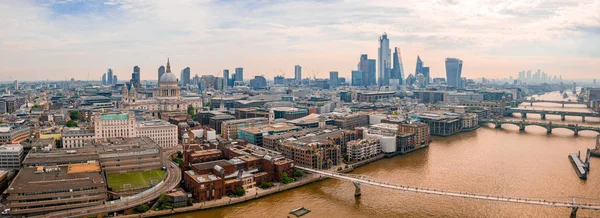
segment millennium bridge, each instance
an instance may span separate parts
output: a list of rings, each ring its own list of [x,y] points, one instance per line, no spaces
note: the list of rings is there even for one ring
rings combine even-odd
[[[364,175],[354,174],[346,174],[328,171],[319,170],[298,166],[295,167],[306,172],[320,175],[325,177],[352,182],[355,187],[355,191],[354,195],[357,197],[361,195],[361,185],[365,185],[380,188],[391,190],[395,190],[419,193],[425,194],[446,196],[491,201],[512,203],[545,206],[564,208],[571,208],[571,217],[575,217],[578,209],[600,210],[599,199],[594,199],[571,196],[567,196],[558,198],[554,197],[551,199],[563,199],[562,201],[558,200],[551,200],[543,198],[516,197],[497,195],[462,192],[434,189],[389,183],[370,178]]]
[[[568,129],[574,132],[574,135],[578,135],[582,131],[593,131],[600,134],[600,127],[590,126],[584,126],[576,124],[560,124],[549,122],[537,122],[521,120],[488,119],[479,120],[480,125],[489,123],[494,124],[496,128],[502,128],[502,125],[514,125],[518,127],[520,131],[525,131],[526,126],[538,126],[546,129],[548,134],[552,133],[552,129]]]

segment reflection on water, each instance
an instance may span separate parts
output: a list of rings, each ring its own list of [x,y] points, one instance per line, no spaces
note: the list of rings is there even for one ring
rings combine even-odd
[[[548,135],[543,128],[528,127],[526,132],[520,132],[516,126],[506,125],[501,129],[483,127],[473,132],[442,138],[437,136],[429,148],[405,155],[382,160],[357,169],[353,173],[366,175],[386,182],[439,189],[524,197],[546,197],[550,200],[569,201],[565,198],[558,198],[572,195],[591,198],[600,198],[600,174],[593,169],[600,169],[600,159],[591,159],[591,171],[586,181],[579,180],[567,157],[568,153],[586,149],[594,146],[595,133],[582,132],[580,136],[574,136],[570,130],[557,129]],[[313,211],[304,217],[569,217],[570,210],[566,209],[505,203],[446,197],[380,189],[366,186],[362,186],[362,196],[358,199],[353,196],[354,187],[352,183],[330,179],[242,204],[210,210],[177,215],[171,217],[286,217],[292,209],[303,206]],[[580,210],[577,217],[600,217],[600,212]],[[546,107],[552,109],[562,108],[555,105]]]

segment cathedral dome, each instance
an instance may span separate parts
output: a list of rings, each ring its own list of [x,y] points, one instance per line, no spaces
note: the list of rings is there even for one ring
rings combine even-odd
[[[177,83],[177,79],[175,75],[172,73],[165,73],[160,77],[159,82],[162,83]]]

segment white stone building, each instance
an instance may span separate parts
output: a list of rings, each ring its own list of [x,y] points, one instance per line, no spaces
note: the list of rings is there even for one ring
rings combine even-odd
[[[479,127],[478,119],[478,115],[474,113],[464,113],[466,114],[462,114],[461,118],[462,126],[463,131],[467,131],[475,129]]]
[[[76,148],[83,147],[86,141],[88,141],[93,140],[95,136],[95,132],[94,130],[90,130],[77,128],[64,128],[62,134],[61,139],[62,147],[65,148]]]
[[[122,112],[120,113],[98,114],[94,115],[95,140],[99,141],[110,138],[122,138],[145,137],[149,137],[162,147],[168,147],[177,146],[178,142],[177,135],[177,126],[162,120],[157,120],[136,122],[134,112]]]
[[[166,121],[160,120],[155,120],[151,121],[143,121],[137,123],[136,128],[137,136],[142,137],[149,137],[159,145],[162,147],[170,147],[177,146],[178,142],[177,133],[178,127]]]
[[[21,161],[23,158],[23,146],[19,144],[8,144],[4,145],[0,145],[0,170],[19,170],[20,168]]]

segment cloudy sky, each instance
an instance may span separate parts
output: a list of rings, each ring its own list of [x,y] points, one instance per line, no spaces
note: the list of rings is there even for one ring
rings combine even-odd
[[[224,69],[244,67],[246,78],[256,75],[293,77],[293,67],[297,64],[303,66],[303,77],[327,77],[329,71],[339,71],[341,76],[349,77],[350,71],[355,69],[360,55],[364,53],[377,59],[378,36],[387,31],[391,47],[401,47],[405,74],[414,73],[417,54],[430,67],[434,77],[444,77],[444,57],[457,57],[464,61],[463,75],[469,77],[505,78],[525,69],[541,69],[551,74],[563,74],[565,78],[600,78],[600,0],[464,0],[312,0],[296,1],[274,0],[22,0],[4,0],[0,6],[0,53],[0,80],[61,80],[65,78],[85,79],[98,79],[110,67],[122,79],[130,79],[133,66],[140,65],[143,80],[157,80],[157,68],[170,58],[173,70],[178,77],[181,69],[189,66],[194,74],[216,74]]]

